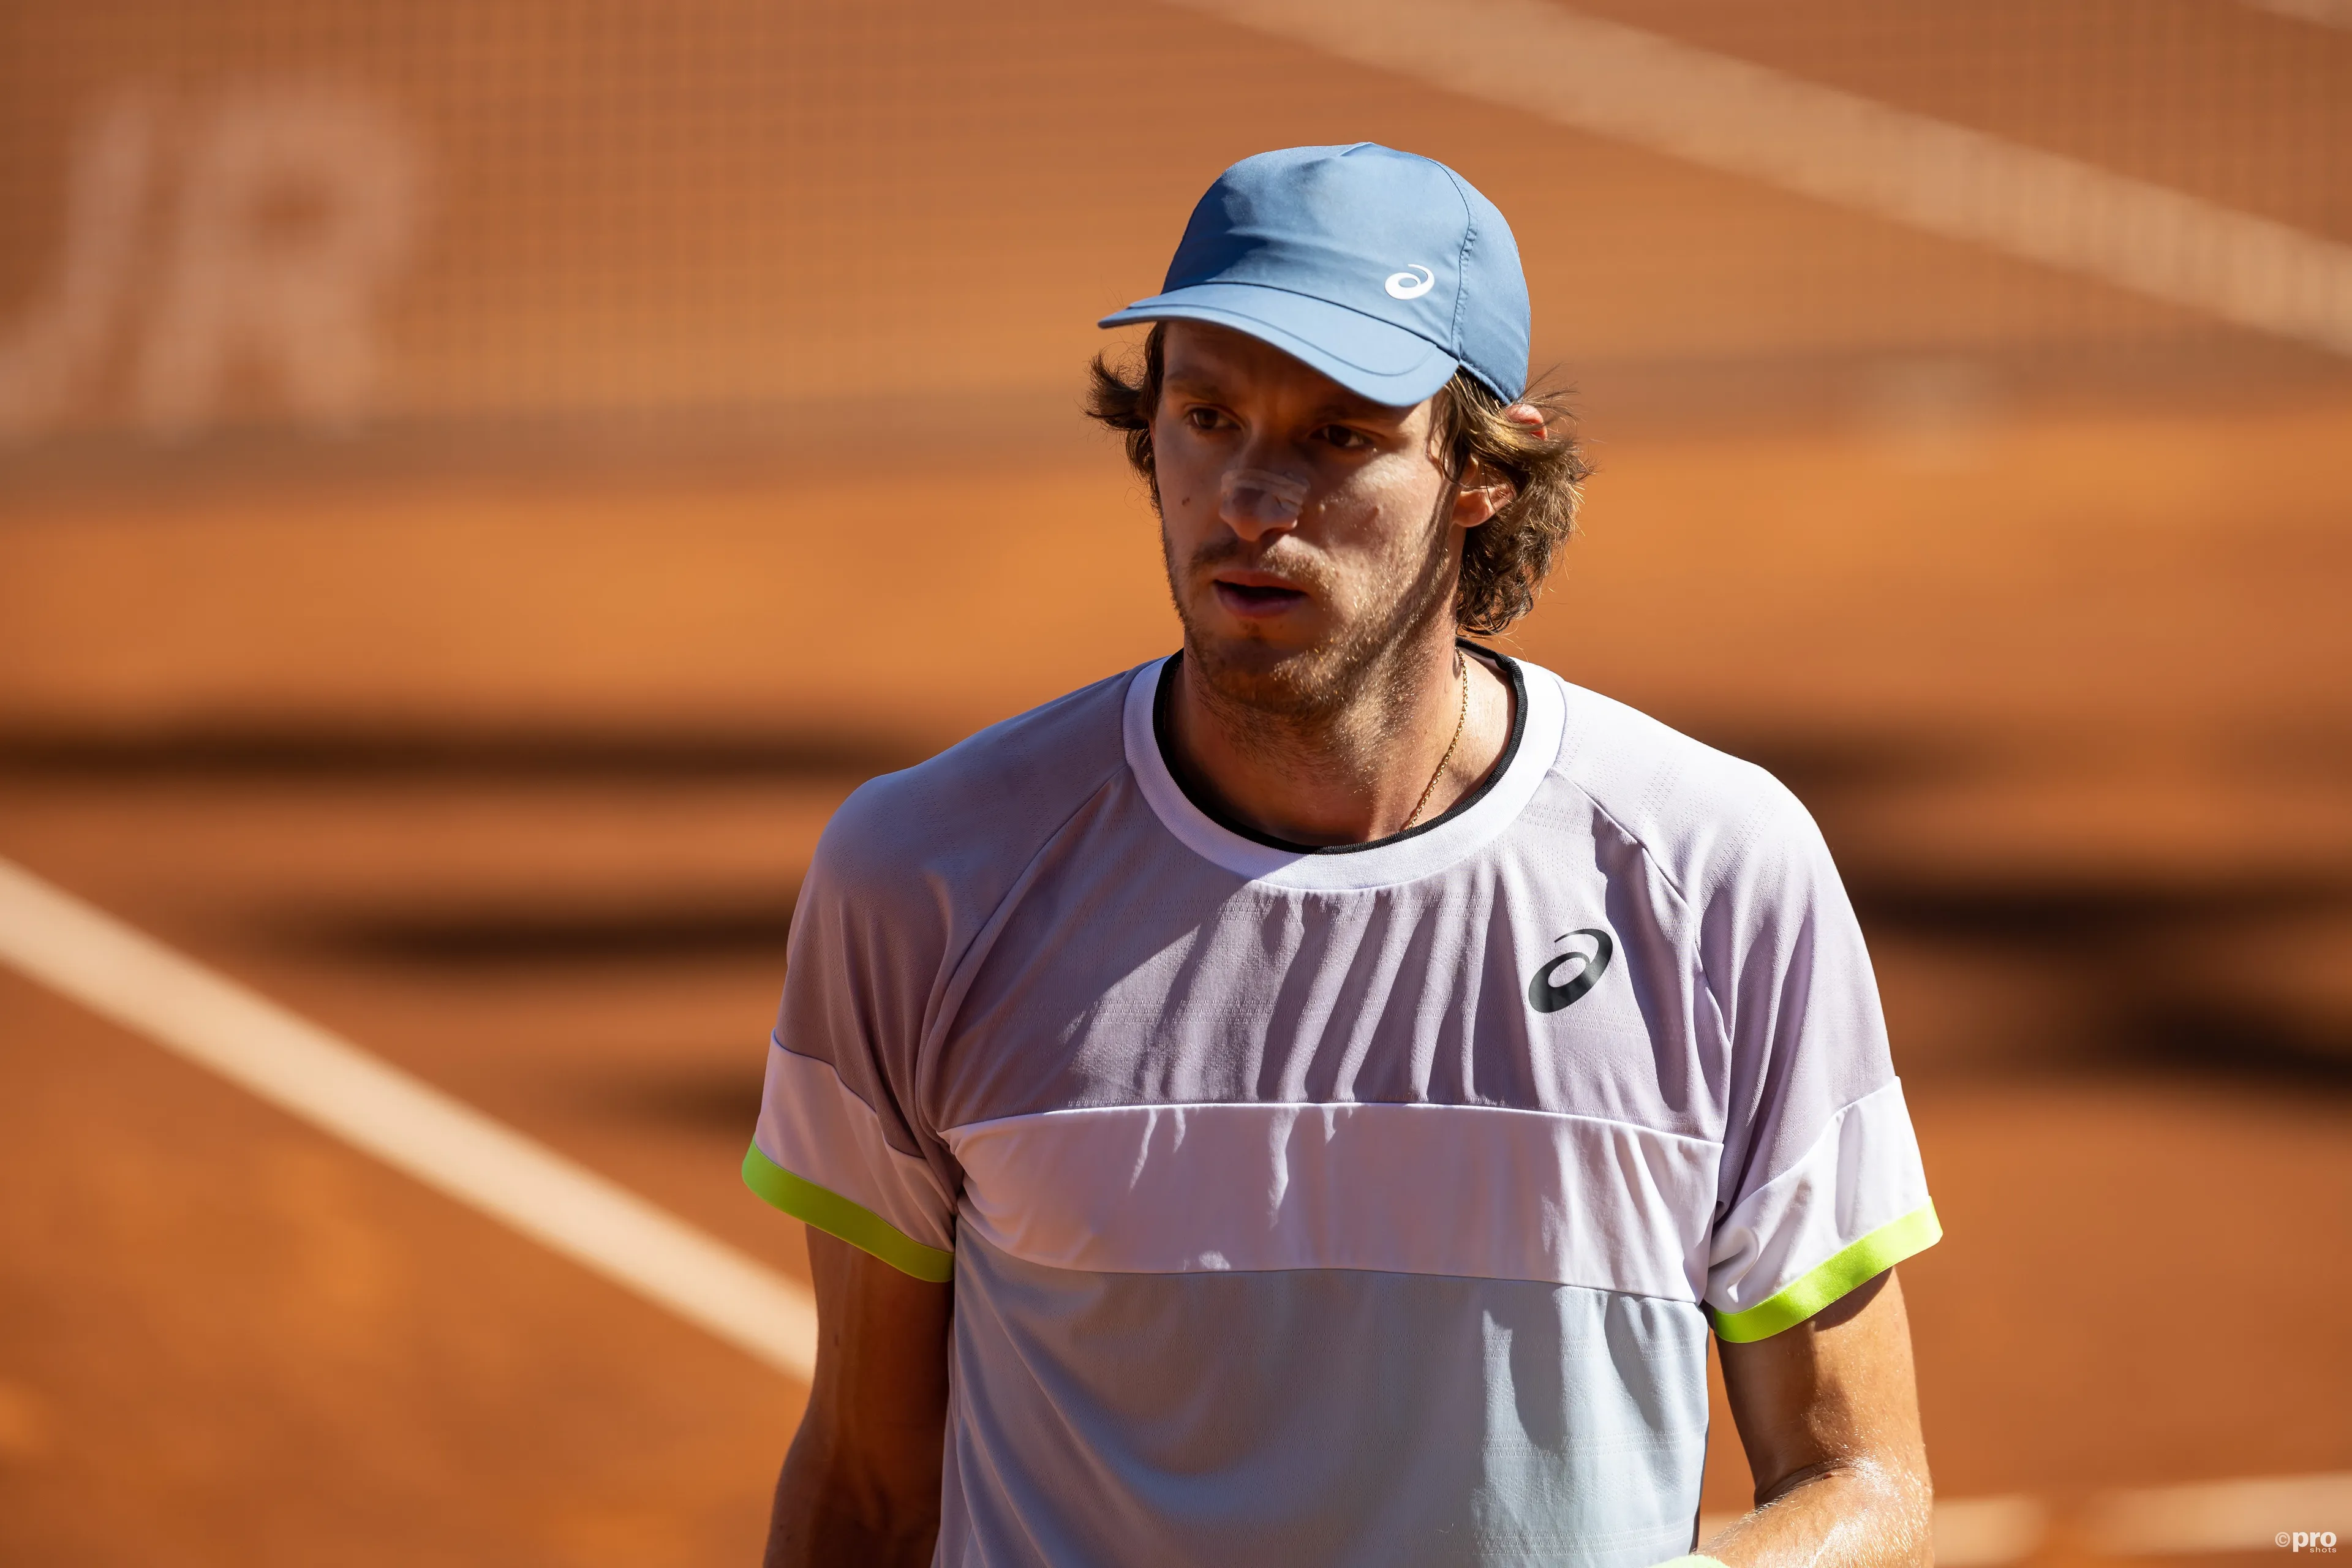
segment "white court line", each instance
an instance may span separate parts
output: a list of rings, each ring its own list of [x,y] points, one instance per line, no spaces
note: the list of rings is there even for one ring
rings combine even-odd
[[[2257,330],[2352,355],[2352,247],[2075,160],[1803,80],[1780,71],[1536,0],[1173,0],[1177,4],[1343,58],[1789,191],[2082,275]]]
[[[2124,1555],[2275,1551],[2278,1534],[2332,1532],[2352,1539],[2352,1472],[2296,1477],[2251,1479],[2111,1493],[2097,1500],[2088,1520],[2092,1540],[2105,1550]]]
[[[2023,1559],[2040,1547],[2048,1528],[2049,1510],[2038,1498],[2012,1494],[1976,1499],[1939,1500],[1935,1505],[1932,1518],[1933,1560],[1940,1568],[1989,1568]]]
[[[807,1289],[604,1178],[0,858],[0,959],[75,1000],[661,1306],[788,1375],[806,1383],[814,1373],[816,1326],[814,1302]]]
[[[2276,15],[2325,26],[2352,29],[2352,0],[2243,0],[2252,7]]]

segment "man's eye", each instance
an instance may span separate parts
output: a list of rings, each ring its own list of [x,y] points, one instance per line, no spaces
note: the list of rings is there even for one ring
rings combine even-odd
[[[1204,407],[1195,407],[1185,412],[1183,418],[1196,429],[1206,430],[1216,428],[1223,421],[1220,414],[1214,409]]]
[[[1345,450],[1356,450],[1369,448],[1374,443],[1361,432],[1346,426],[1333,426],[1325,428],[1320,434],[1322,439]]]

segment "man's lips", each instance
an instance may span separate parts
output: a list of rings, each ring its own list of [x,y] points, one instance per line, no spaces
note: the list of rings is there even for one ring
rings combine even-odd
[[[1263,618],[1277,616],[1307,599],[1306,593],[1269,574],[1253,572],[1220,573],[1213,580],[1214,592],[1221,605],[1230,613],[1246,618]]]

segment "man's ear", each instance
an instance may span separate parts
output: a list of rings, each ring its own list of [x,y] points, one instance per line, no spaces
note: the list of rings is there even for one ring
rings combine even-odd
[[[1484,463],[1473,458],[1456,489],[1453,518],[1454,527],[1473,528],[1489,521],[1517,497],[1517,488],[1511,481],[1493,473]]]

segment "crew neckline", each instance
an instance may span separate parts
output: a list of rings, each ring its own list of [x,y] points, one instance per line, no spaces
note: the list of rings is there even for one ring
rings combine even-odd
[[[1227,831],[1274,849],[1298,855],[1333,855],[1368,852],[1430,832],[1476,805],[1507,772],[1524,740],[1527,711],[1527,687],[1516,662],[1500,654],[1457,638],[1465,658],[1492,658],[1511,693],[1511,716],[1506,746],[1476,786],[1434,818],[1375,840],[1324,846],[1306,845],[1265,834],[1236,819],[1194,790],[1168,761],[1171,751],[1168,716],[1182,658],[1181,650],[1164,658],[1154,682],[1152,717],[1154,742],[1172,781],[1195,809]]]
[[[1482,847],[1515,820],[1557,759],[1564,729],[1565,705],[1559,680],[1548,672],[1465,641],[1465,654],[1488,658],[1511,687],[1512,722],[1503,752],[1480,784],[1438,817],[1387,837],[1358,844],[1307,846],[1280,840],[1237,822],[1185,789],[1166,760],[1164,714],[1181,657],[1176,653],[1140,668],[1132,674],[1125,705],[1125,749],[1130,769],[1161,824],[1195,853],[1247,879],[1337,890],[1391,885],[1434,873]]]

